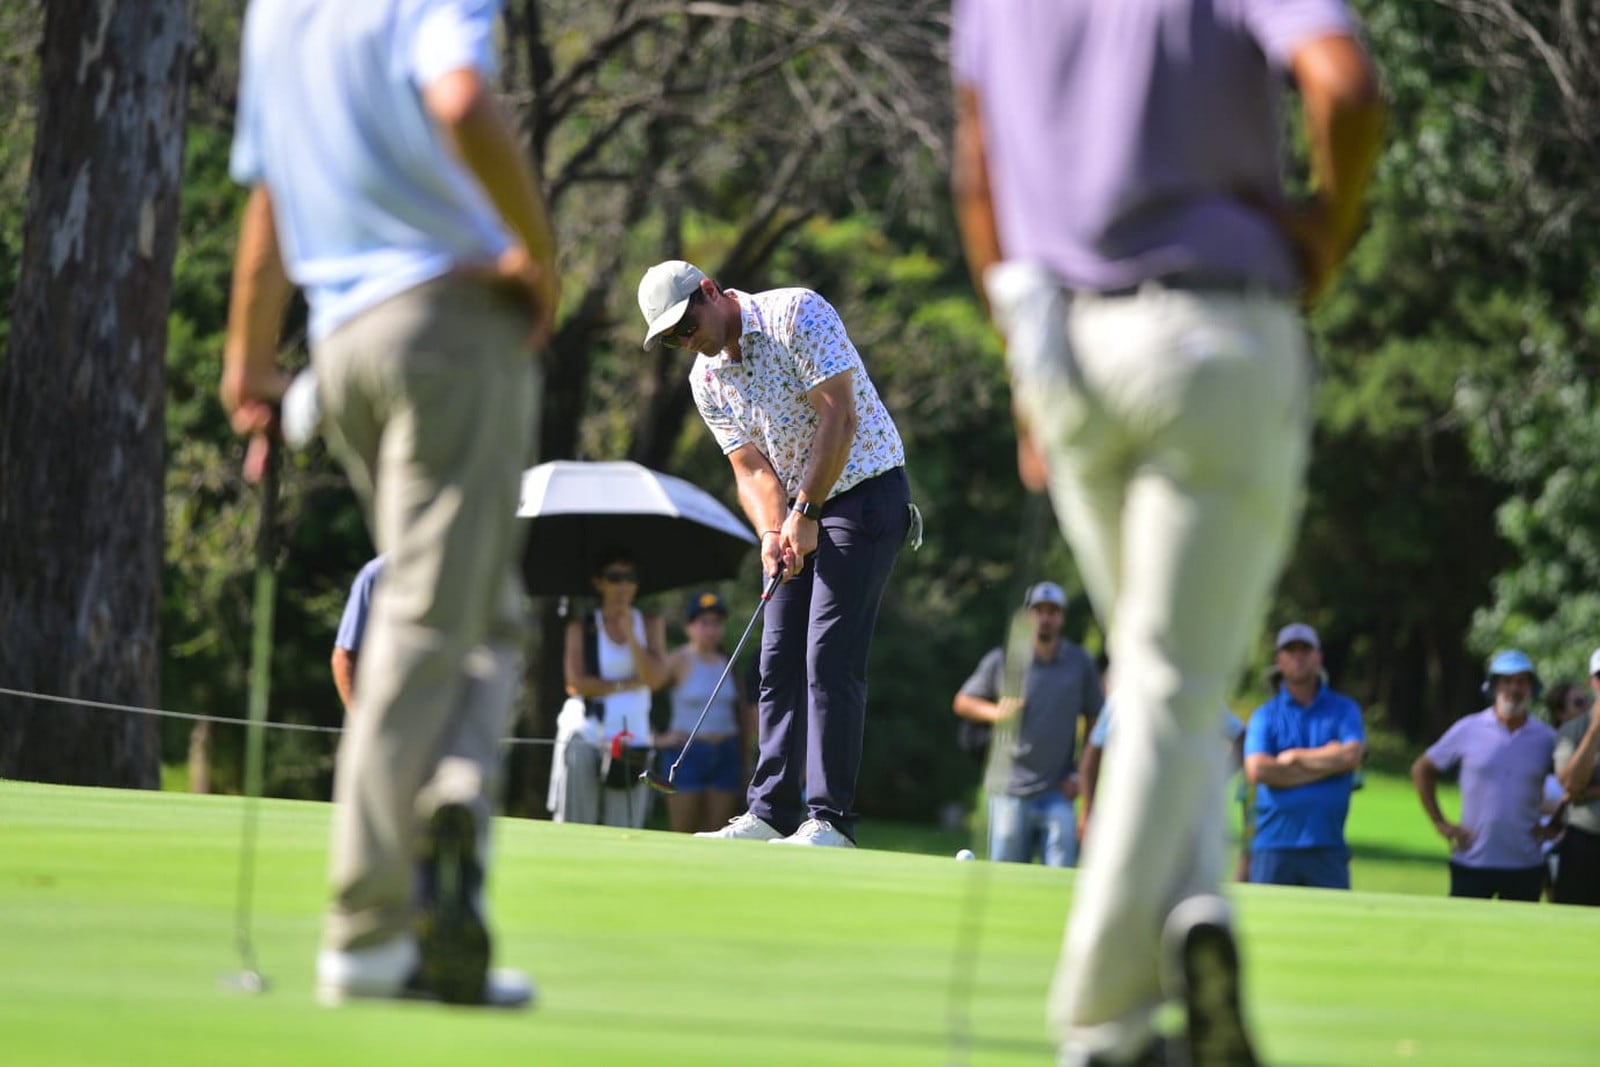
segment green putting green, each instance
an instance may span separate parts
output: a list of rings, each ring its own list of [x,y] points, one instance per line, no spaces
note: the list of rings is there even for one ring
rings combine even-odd
[[[805,850],[517,820],[499,824],[492,892],[500,962],[528,968],[540,986],[539,1008],[523,1014],[390,1003],[321,1010],[310,995],[328,822],[326,805],[275,801],[263,804],[253,933],[270,991],[254,998],[218,986],[238,965],[233,928],[240,799],[0,783],[0,1060],[17,1065],[164,1065],[493,1063],[742,1065],[1045,1064],[1053,1061],[1041,1014],[1071,887],[1071,873],[886,851]],[[1574,1064],[1591,1062],[1600,1043],[1590,956],[1600,940],[1600,912],[1358,891],[1352,894],[1246,887],[1236,891],[1249,976],[1249,1007],[1271,1064]],[[970,999],[961,994],[972,1042],[964,1060],[949,1053],[953,969],[970,900],[982,903]],[[1390,859],[1362,855],[1368,838],[1357,841],[1357,885]]]

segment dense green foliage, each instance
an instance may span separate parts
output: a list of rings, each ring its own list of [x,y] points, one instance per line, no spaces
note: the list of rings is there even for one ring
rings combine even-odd
[[[946,86],[920,85],[900,136],[891,136],[868,65],[804,43],[827,36],[801,6],[769,5],[770,23],[666,14],[613,39],[602,7],[518,1],[507,78],[547,174],[558,178],[557,218],[572,279],[546,414],[572,414],[576,432],[554,452],[600,459],[642,453],[732,501],[726,465],[695,418],[660,401],[685,366],[654,365],[638,351],[633,289],[639,270],[666,254],[687,254],[740,288],[805,283],[837,304],[906,437],[915,495],[928,517],[928,545],[901,558],[874,648],[862,806],[866,813],[925,819],[966,795],[977,773],[954,748],[950,696],[984,651],[998,642],[1020,586],[1043,575],[1075,585],[1070,559],[1044,512],[1015,482],[1006,387],[997,345],[972,296],[943,194],[948,153],[927,114]],[[1318,431],[1301,539],[1234,704],[1254,704],[1272,625],[1303,617],[1323,629],[1333,680],[1416,744],[1474,705],[1481,657],[1501,643],[1525,646],[1552,677],[1576,676],[1600,632],[1600,418],[1593,403],[1600,307],[1600,210],[1591,194],[1600,94],[1585,93],[1600,35],[1592,19],[1559,23],[1555,5],[1368,0],[1359,4],[1394,107],[1389,140],[1371,200],[1371,224],[1343,279],[1312,321],[1322,373]],[[239,192],[226,177],[239,5],[209,0],[198,5],[180,248],[170,334],[163,704],[228,716],[243,713],[255,501],[238,476],[239,451],[214,400]],[[290,460],[286,481],[273,715],[330,726],[340,717],[326,662],[345,587],[371,549],[354,501],[319,446]],[[0,72],[0,300],[12,290],[17,263],[39,5],[0,0],[7,61]],[[326,795],[331,745],[324,736],[273,736],[271,791],[284,796]],[[794,44],[777,82],[745,82],[675,60],[710,39],[753,80],[773,39]],[[801,86],[829,86],[812,104],[849,118],[803,123],[804,171],[759,106],[800,108]],[[906,70],[937,71],[935,9],[922,5],[888,46]],[[217,732],[217,784],[232,786],[234,730]],[[1079,597],[1068,629],[1096,648],[1101,639]],[[179,761],[189,745],[187,724],[165,727],[165,758]],[[756,585],[753,572],[727,590],[739,615]],[[845,66],[858,81],[839,94],[828,73]],[[1523,12],[1524,24],[1485,16],[1499,7]],[[286,361],[306,358],[293,332]]]

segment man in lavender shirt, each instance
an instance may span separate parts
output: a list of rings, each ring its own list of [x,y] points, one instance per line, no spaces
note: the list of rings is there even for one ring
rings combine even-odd
[[[1359,233],[1363,193],[1380,145],[1383,108],[1375,74],[1343,0],[1084,0],[1070,4],[1015,0],[956,0],[952,42],[957,118],[954,195],[970,268],[1006,341],[1019,431],[1019,469],[1030,488],[1048,488],[1118,665],[1119,743],[1107,750],[1096,827],[1086,848],[1049,1008],[1065,1064],[1163,1062],[1155,1019],[1169,996],[1187,1001],[1187,1063],[1236,1067],[1257,1062],[1239,1009],[1238,956],[1221,897],[1224,754],[1215,743],[1216,713],[1256,631],[1292,535],[1310,427],[1309,356],[1296,302],[1322,293]],[[1288,76],[1300,88],[1310,151],[1313,196],[1290,201],[1280,185],[1280,94]]]
[[[1412,765],[1411,775],[1423,807],[1438,833],[1450,843],[1450,896],[1537,901],[1542,893],[1545,869],[1539,836],[1543,783],[1552,766],[1556,740],[1555,729],[1529,714],[1532,701],[1541,688],[1531,660],[1519,650],[1497,652],[1490,662],[1484,693],[1493,700],[1491,706],[1457,721]],[[1450,822],[1443,816],[1436,794],[1439,774],[1460,769],[1461,822]]]

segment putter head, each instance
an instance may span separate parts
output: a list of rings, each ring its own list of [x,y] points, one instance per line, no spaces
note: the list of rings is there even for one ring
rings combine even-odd
[[[269,982],[258,970],[249,968],[223,976],[220,983],[223,988],[249,995],[262,995],[269,989]]]
[[[655,791],[664,795],[674,795],[677,791],[669,777],[663,777],[654,771],[646,769],[640,776],[640,780],[646,783]]]

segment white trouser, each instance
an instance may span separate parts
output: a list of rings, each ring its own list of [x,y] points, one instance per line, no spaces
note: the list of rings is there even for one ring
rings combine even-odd
[[[1065,296],[1044,271],[1009,263],[990,272],[988,291],[1007,338],[1015,392],[1048,463],[1052,500],[1099,618],[1108,632],[1119,721],[1104,758],[1093,831],[1084,850],[1048,1013],[1059,1041],[1068,1053],[1125,1056],[1147,1041],[1162,1000],[1160,936],[1167,915],[1183,898],[1217,892],[1222,874],[1224,754],[1216,742],[1216,711],[1237,675],[1293,536],[1309,431],[1310,360],[1299,315],[1288,301],[1268,294],[1238,295],[1170,290],[1151,285],[1128,297]]]

